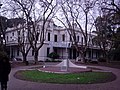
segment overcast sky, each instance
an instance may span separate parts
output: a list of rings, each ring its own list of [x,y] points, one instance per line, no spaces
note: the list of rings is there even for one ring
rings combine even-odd
[[[96,5],[92,10],[91,8],[89,16],[91,15],[90,14],[93,16],[93,17],[88,17],[90,18],[89,19],[90,22],[93,22],[92,20],[93,18],[94,17],[95,18],[94,19],[98,17],[100,15],[100,11],[97,4]],[[81,11],[80,22],[83,28],[84,26],[85,28],[84,24],[85,26],[84,22],[85,24],[85,17],[83,11],[82,13],[82,9]],[[5,3],[9,1],[10,0],[0,0],[0,4],[1,3],[4,5],[2,6],[0,11],[3,10],[4,7],[8,7],[9,6]],[[8,12],[6,13],[0,12],[0,14],[6,16],[7,18],[11,18],[16,17],[12,15]],[[59,11],[61,9],[59,9],[56,15],[59,19],[63,19],[64,17],[63,13]],[[56,24],[60,26],[64,26],[58,21],[59,20],[53,19],[55,21],[55,25]],[[116,4],[118,2],[120,2],[120,0],[115,0]],[[35,5],[40,6],[38,4]],[[59,2],[61,1],[59,0],[58,0]],[[72,1],[74,0],[70,0]],[[103,0],[99,0],[101,1]],[[109,1],[111,0],[107,0]],[[83,1],[84,1],[85,0],[83,0]],[[88,27],[89,27],[89,26],[88,25]]]

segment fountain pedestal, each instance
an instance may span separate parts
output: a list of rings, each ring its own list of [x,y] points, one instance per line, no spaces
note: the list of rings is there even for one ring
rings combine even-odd
[[[70,67],[77,68],[81,68],[86,69],[88,67],[86,66],[79,65],[81,66],[79,66],[73,63],[68,59],[64,59],[62,62],[56,65],[57,67],[61,67],[61,71],[68,71],[69,66]]]

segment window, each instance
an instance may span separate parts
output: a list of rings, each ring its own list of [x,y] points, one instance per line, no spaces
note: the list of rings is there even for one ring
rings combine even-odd
[[[83,38],[82,36],[81,40],[82,46],[83,44]]]
[[[18,37],[20,35],[20,31],[18,29]]]
[[[7,35],[7,42],[9,38]]]
[[[47,56],[48,56],[50,52],[50,48],[47,48]]]
[[[14,32],[13,31],[12,36],[14,36]]]
[[[18,38],[18,44],[20,41],[20,35]]]
[[[62,37],[62,41],[65,41],[65,35],[63,33]]]
[[[19,56],[19,47],[17,50],[17,56]]]
[[[72,41],[72,37],[70,35],[70,41]]]
[[[32,56],[34,56],[34,50],[32,50]]]
[[[39,38],[39,32],[37,32],[36,39],[38,42]]]
[[[77,42],[79,42],[79,36],[77,36]]]
[[[57,35],[54,35],[54,42],[57,42]]]
[[[48,41],[50,41],[50,33],[48,33]]]

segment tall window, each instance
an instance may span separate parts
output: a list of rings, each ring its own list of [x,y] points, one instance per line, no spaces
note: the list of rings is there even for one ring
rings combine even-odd
[[[62,37],[62,41],[65,41],[65,35],[63,33]]]
[[[83,38],[82,36],[81,40],[82,46],[83,44]]]
[[[19,47],[17,50],[17,56],[19,56]]]
[[[20,35],[20,30],[18,30],[18,35]]]
[[[32,56],[34,56],[34,50],[32,50]]]
[[[14,36],[14,32],[13,31],[12,36]]]
[[[70,41],[72,41],[72,37],[70,35]]]
[[[50,41],[50,33],[48,31],[48,41]]]
[[[9,38],[7,35],[7,42]]]
[[[38,42],[39,38],[39,34],[41,33],[37,32],[36,39]]]
[[[47,56],[48,56],[50,52],[50,48],[47,48]]]
[[[79,42],[79,36],[77,36],[77,42]]]
[[[57,35],[54,35],[54,42],[57,42]]]

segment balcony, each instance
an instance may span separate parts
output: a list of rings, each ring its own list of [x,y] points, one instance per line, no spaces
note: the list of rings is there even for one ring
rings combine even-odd
[[[71,47],[71,42],[49,42],[49,46],[50,45],[54,47],[63,47],[63,48],[67,47]]]

